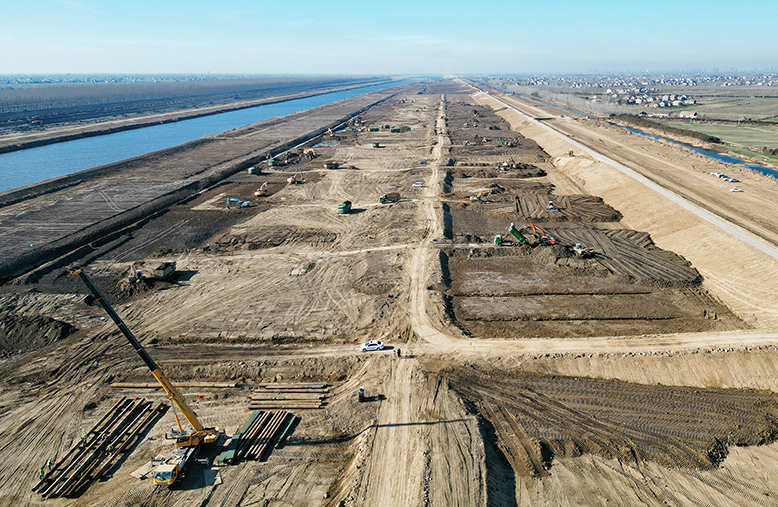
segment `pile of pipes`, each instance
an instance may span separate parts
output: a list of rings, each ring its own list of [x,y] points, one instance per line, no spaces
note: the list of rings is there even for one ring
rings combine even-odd
[[[256,410],[281,409],[285,410],[300,409],[318,409],[324,407],[330,394],[328,384],[323,382],[314,383],[261,383],[259,388],[251,393],[249,409]]]
[[[78,442],[64,457],[52,465],[51,459],[40,470],[41,480],[33,489],[46,498],[69,496],[77,496],[87,488],[93,481],[101,478],[115,465],[119,458],[129,451],[138,440],[168,408],[163,402],[154,407],[152,402],[139,399],[129,400],[123,396]]]
[[[282,442],[299,418],[286,411],[272,412],[266,412],[256,410],[250,416],[246,422],[232,437],[225,450],[216,458],[216,462],[235,464],[242,459],[251,460],[261,460],[267,456],[272,448],[277,447]]]

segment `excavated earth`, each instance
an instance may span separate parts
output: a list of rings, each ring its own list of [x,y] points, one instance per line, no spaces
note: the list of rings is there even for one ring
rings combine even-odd
[[[693,264],[626,220],[632,208],[592,193],[566,171],[573,164],[592,164],[584,156],[567,157],[568,146],[551,143],[459,80],[421,81],[384,91],[385,95],[337,106],[354,115],[340,131],[328,133],[303,148],[280,155],[280,164],[254,163],[261,173],[235,172],[135,221],[115,228],[11,279],[0,288],[0,505],[78,506],[189,505],[371,505],[772,505],[778,494],[778,381],[778,336],[741,310],[751,296],[713,291],[706,277],[722,275],[712,263]],[[187,387],[182,390],[204,423],[233,433],[249,417],[249,394],[262,382],[326,382],[332,386],[325,408],[293,411],[302,418],[291,434],[265,461],[214,466],[217,449],[205,448],[182,481],[172,489],[157,489],[129,474],[172,448],[165,436],[176,423],[172,409],[136,441],[108,475],[73,498],[45,500],[31,490],[46,459],[59,459],[122,396],[166,401],[161,390],[141,387],[154,379],[80,281],[64,268],[83,267],[149,352],[176,382],[235,382],[236,388]],[[127,282],[131,264],[149,273],[163,260],[176,260],[177,272],[171,279]],[[235,158],[225,147],[199,163],[206,174]],[[8,217],[15,206],[57,212],[39,196],[4,206]],[[174,167],[177,155],[189,161],[208,150],[198,146],[164,155],[164,164]],[[71,187],[85,202],[102,190],[96,179]],[[377,338],[389,345],[381,352],[359,353],[358,343]],[[117,170],[152,171],[162,162],[152,158]],[[650,212],[679,228],[685,219],[661,215],[666,206],[661,200]],[[256,125],[232,137],[235,147],[245,142],[262,129]],[[315,110],[288,122],[333,117]],[[378,197],[399,192],[400,202],[379,205]],[[336,214],[338,203],[352,201],[351,214]],[[521,244],[508,232],[511,222],[528,242]],[[283,130],[290,126],[282,118],[264,126]],[[228,197],[252,201],[246,208],[229,203]],[[358,402],[357,388],[364,387],[368,401]],[[574,254],[575,243],[583,245],[585,256]],[[744,269],[733,256],[729,270]],[[212,469],[221,481],[208,481]]]

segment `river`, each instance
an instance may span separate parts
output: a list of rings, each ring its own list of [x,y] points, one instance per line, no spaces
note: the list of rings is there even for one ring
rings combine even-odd
[[[340,100],[397,85],[401,82],[393,82],[281,102],[170,123],[69,141],[7,153],[0,154],[0,192],[6,191],[91,168],[119,161],[175,146],[204,137],[209,134],[217,134],[233,128],[238,128],[265,120],[309,109]]]
[[[726,163],[744,166],[758,173],[778,179],[778,170],[755,164],[750,164],[736,157],[729,155],[724,155],[711,151],[699,148],[667,138],[650,134],[638,129],[622,126],[608,122],[612,126],[621,128],[637,134],[663,141],[688,149],[698,154]],[[549,103],[534,97],[521,94],[517,94],[527,99],[552,107],[574,113],[580,116],[591,117],[585,113],[555,104]],[[516,94],[516,93],[498,87],[494,87],[510,94]]]

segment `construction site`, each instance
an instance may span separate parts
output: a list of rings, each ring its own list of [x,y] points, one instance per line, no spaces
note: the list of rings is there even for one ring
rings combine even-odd
[[[467,79],[412,81],[105,167],[0,194],[0,231],[6,244],[0,260],[0,506],[341,506],[778,505],[778,181],[594,119],[563,117],[554,108]],[[742,193],[721,192],[713,170],[737,176]]]

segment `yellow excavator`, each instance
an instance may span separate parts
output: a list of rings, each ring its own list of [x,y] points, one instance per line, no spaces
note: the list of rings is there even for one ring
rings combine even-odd
[[[254,195],[258,197],[266,195],[267,191],[268,182],[264,182],[254,193]]]
[[[486,198],[493,192],[490,190],[484,190],[475,195],[471,195],[470,197],[470,201],[477,202],[475,201],[481,202],[485,202]]]
[[[286,179],[289,184],[300,184],[305,183],[305,179],[303,178],[301,173],[297,172],[299,173],[296,173],[292,176]]]
[[[152,475],[154,483],[171,485],[176,482],[181,475],[187,462],[194,456],[201,445],[215,442],[218,438],[220,432],[215,428],[207,428],[202,425],[194,411],[183,396],[164,371],[149,355],[118,315],[97,289],[81,268],[67,270],[72,275],[78,275],[93,295],[130,343],[165,391],[168,397],[192,426],[192,431],[184,431],[177,412],[174,412],[180,435],[176,439],[176,451],[161,464],[152,471]]]

